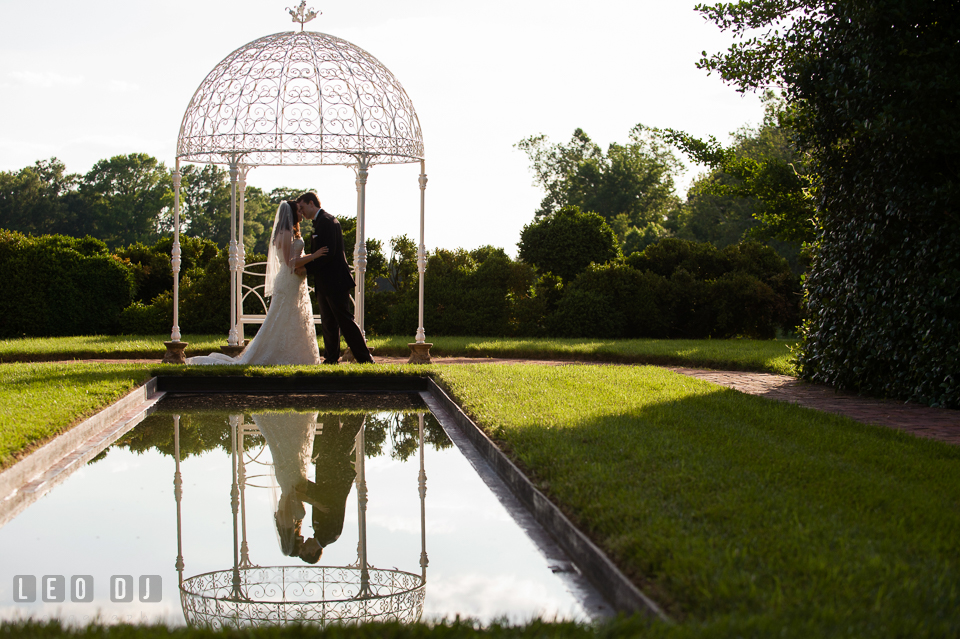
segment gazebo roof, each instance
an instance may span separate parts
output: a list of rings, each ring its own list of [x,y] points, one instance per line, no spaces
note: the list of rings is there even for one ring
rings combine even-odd
[[[212,70],[198,88],[184,114],[177,145],[177,158],[188,162],[250,165],[354,165],[364,156],[373,164],[419,162],[424,156],[421,128],[411,100],[393,74],[373,56],[354,44],[328,34],[302,31],[280,33],[257,39],[231,53]]]

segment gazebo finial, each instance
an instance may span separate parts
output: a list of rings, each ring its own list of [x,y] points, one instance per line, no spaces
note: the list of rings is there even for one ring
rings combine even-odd
[[[297,10],[292,9],[288,7],[287,10],[292,17],[292,21],[301,24],[301,31],[303,31],[305,23],[314,19],[323,12],[318,13],[311,8],[308,10],[306,7],[306,0],[302,0]]]

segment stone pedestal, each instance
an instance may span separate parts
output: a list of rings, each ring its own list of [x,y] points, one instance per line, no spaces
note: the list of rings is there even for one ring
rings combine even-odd
[[[228,345],[225,346],[220,349],[222,353],[230,357],[238,357],[244,350],[249,343],[249,340],[245,340],[243,344],[234,346]]]
[[[430,348],[434,345],[431,343],[409,343],[408,345],[411,350],[411,354],[408,360],[408,363],[413,364],[431,364]]]
[[[185,364],[185,349],[188,345],[188,343],[179,341],[164,341],[167,350],[162,359],[162,363],[179,364]]]

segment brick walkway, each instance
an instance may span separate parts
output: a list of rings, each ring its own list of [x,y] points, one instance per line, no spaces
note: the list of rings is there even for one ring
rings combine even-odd
[[[664,367],[670,370],[738,390],[745,393],[796,404],[813,409],[843,415],[861,422],[893,427],[915,435],[960,445],[960,411],[858,396],[850,393],[837,392],[828,387],[799,381],[792,377],[774,374],[732,371],[722,371],[677,367]],[[531,363],[547,365],[605,364],[601,362],[575,362],[567,360],[540,360],[493,358],[433,357],[434,364],[510,364]],[[406,358],[377,356],[377,363],[393,365],[406,363]],[[83,361],[111,363],[127,362],[160,363],[156,360],[113,360],[102,359]]]
[[[892,427],[920,436],[960,445],[960,411],[936,408],[897,401],[863,397],[850,393],[837,392],[826,386],[802,382],[792,377],[773,374],[706,370],[674,367],[667,367],[676,372],[702,379],[750,394],[787,402],[822,411],[843,415],[861,422]]]

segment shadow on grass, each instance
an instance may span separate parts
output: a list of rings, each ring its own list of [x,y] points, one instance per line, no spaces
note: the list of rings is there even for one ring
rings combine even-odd
[[[677,399],[649,402],[640,407],[616,406],[548,429],[532,423],[504,432],[514,453],[543,486],[646,592],[663,604],[674,618],[697,624],[807,629],[826,636],[842,628],[864,637],[882,628],[919,637],[960,628],[960,448],[720,388]]]

